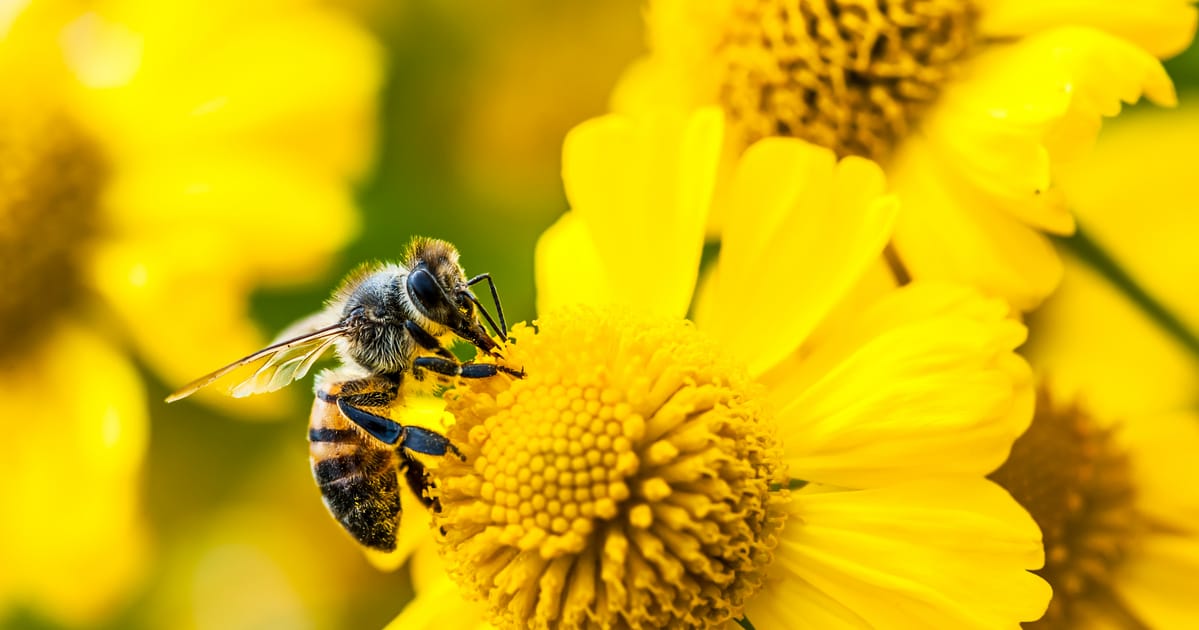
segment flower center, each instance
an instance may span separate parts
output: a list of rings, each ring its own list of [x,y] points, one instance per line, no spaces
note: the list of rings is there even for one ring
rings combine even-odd
[[[743,604],[760,586],[783,522],[781,482],[786,478],[778,446],[746,376],[719,357],[714,346],[687,321],[652,319],[581,307],[546,315],[533,327],[518,326],[506,351],[509,363],[526,369],[526,379],[493,378],[470,382],[447,394],[448,408],[456,420],[447,433],[466,456],[465,464],[446,457],[436,472],[443,510],[434,518],[444,533],[442,551],[456,580],[476,597],[490,602],[494,622],[503,627],[710,627],[740,616]]]
[[[1113,573],[1124,557],[1142,524],[1134,509],[1134,494],[1127,455],[1115,448],[1111,430],[1098,427],[1091,416],[1077,406],[1056,405],[1042,391],[1033,422],[1027,432],[1015,442],[1009,460],[990,477],[1005,488],[1027,509],[1042,530],[1047,562],[1039,573],[1053,588],[1054,596],[1044,617],[1032,627],[1076,627],[1080,607],[1102,610],[1108,618],[1133,619],[1132,614],[1121,605],[1111,586]],[[1128,627],[1145,627],[1140,623],[1133,623]]]
[[[83,249],[96,229],[100,191],[105,179],[105,164],[97,148],[70,120],[39,99],[10,99],[0,105],[0,261],[0,316],[6,340],[0,346],[0,359],[24,348],[20,345],[38,337],[39,327],[48,324],[80,293]]]
[[[840,157],[855,155],[882,161],[908,130],[950,76],[975,39],[976,7],[966,0],[737,0],[717,55],[721,100],[731,121],[731,130],[744,146],[769,135],[797,137],[834,150]]]

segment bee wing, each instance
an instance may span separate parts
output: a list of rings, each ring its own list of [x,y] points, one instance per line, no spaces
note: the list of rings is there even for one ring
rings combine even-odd
[[[305,375],[315,362],[346,330],[344,325],[336,324],[276,343],[200,378],[190,383],[169,396],[166,402],[174,402],[190,395],[223,379],[242,378],[229,384],[228,393],[234,397],[243,397],[253,394],[274,391]],[[251,368],[254,372],[247,377],[241,378]]]

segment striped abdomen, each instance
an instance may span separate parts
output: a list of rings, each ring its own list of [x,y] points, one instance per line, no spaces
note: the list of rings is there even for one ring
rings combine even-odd
[[[327,373],[317,378],[317,394],[310,417],[309,433],[311,466],[325,504],[335,519],[360,543],[371,548],[387,551],[394,550],[401,509],[397,472],[397,456],[394,448],[377,440],[345,418],[336,405],[336,397],[341,395],[343,383]],[[356,386],[365,383],[355,380]],[[365,390],[355,388],[359,394]]]

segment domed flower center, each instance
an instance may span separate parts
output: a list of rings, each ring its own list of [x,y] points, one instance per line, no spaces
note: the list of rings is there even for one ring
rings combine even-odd
[[[473,381],[447,394],[448,408],[456,420],[447,433],[467,457],[464,463],[447,457],[436,472],[442,510],[434,518],[444,533],[442,551],[456,580],[477,597],[490,603],[494,622],[502,627],[563,628],[588,627],[715,627],[741,615],[742,606],[760,585],[783,521],[781,484],[785,477],[778,445],[745,375],[717,355],[716,347],[685,321],[641,318],[611,311],[578,308],[546,315],[532,327],[518,326],[506,351],[509,364],[526,369],[524,380],[498,378]]]
[[[935,97],[975,39],[976,8],[968,0],[737,0],[717,54],[721,101],[730,116],[732,130],[745,145],[768,136],[794,136],[834,150],[841,157],[852,155],[883,160]]]
[[[1009,460],[990,477],[1004,487],[1027,509],[1042,530],[1047,564],[1039,573],[1053,588],[1054,596],[1044,617],[1032,627],[1077,627],[1079,607],[1101,610],[1107,618],[1133,620],[1132,613],[1122,606],[1111,588],[1113,571],[1123,559],[1140,526],[1134,507],[1134,494],[1127,456],[1115,447],[1110,429],[1099,428],[1089,414],[1077,406],[1057,406],[1042,392],[1031,428],[1015,442]],[[1136,621],[1127,627],[1146,627]]]
[[[51,321],[79,294],[81,262],[88,239],[96,230],[97,210],[106,168],[98,150],[68,118],[58,114],[46,103],[28,99],[11,99],[0,104],[0,261],[0,320],[6,340],[0,345],[0,359],[22,350],[21,344],[37,337],[38,327]]]

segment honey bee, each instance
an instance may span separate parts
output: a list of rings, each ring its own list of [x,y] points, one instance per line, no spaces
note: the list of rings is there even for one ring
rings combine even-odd
[[[306,375],[314,362],[332,346],[343,365],[317,375],[314,402],[309,421],[310,463],[327,509],[352,537],[365,546],[386,551],[394,550],[401,511],[399,474],[427,508],[437,509],[430,474],[414,453],[435,456],[462,455],[446,437],[430,429],[398,423],[390,417],[392,408],[402,404],[405,377],[423,381],[431,372],[437,378],[486,378],[504,374],[520,379],[524,372],[493,363],[459,362],[443,343],[457,336],[487,355],[499,358],[500,343],[491,337],[480,321],[480,315],[502,341],[507,330],[497,291],[489,273],[467,279],[454,246],[442,240],[419,238],[413,241],[400,264],[362,265],[344,280],[324,309],[285,330],[274,344],[189,383],[166,399],[172,402],[219,383],[226,385],[231,396],[240,397],[276,390]],[[489,285],[499,321],[498,325],[469,288],[485,280]]]

